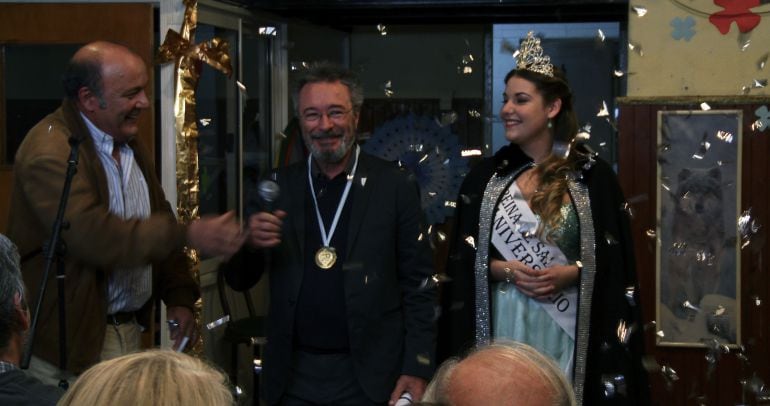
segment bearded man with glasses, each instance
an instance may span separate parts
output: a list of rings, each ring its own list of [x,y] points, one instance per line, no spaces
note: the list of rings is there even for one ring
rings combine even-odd
[[[356,142],[356,129],[363,100],[363,92],[352,72],[327,63],[319,63],[309,67],[300,80],[295,95],[295,107],[304,141],[310,153],[307,159],[279,171],[275,176],[281,195],[267,208],[249,217],[247,246],[227,264],[226,277],[231,286],[243,290],[255,284],[264,274],[269,273],[270,295],[267,341],[263,363],[263,396],[269,405],[391,405],[404,395],[419,401],[434,368],[434,306],[436,302],[435,284],[428,283],[433,273],[432,255],[423,234],[421,203],[416,179],[396,165],[364,153]]]

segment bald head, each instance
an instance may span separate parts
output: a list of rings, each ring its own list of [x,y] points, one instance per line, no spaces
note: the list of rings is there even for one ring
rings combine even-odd
[[[571,386],[557,366],[549,359],[530,346],[518,343],[493,344],[478,349],[459,362],[453,361],[440,368],[425,393],[436,398],[423,400],[449,406],[499,405],[508,406],[573,406],[575,401]]]
[[[64,85],[67,98],[73,102],[84,116],[101,131],[112,137],[115,142],[120,143],[128,142],[136,136],[139,130],[138,122],[141,112],[149,107],[150,103],[145,91],[149,78],[147,68],[143,60],[135,53],[124,46],[104,41],[98,41],[83,46],[71,58],[64,76]]]
[[[66,98],[77,102],[80,89],[84,87],[88,89],[94,94],[101,97],[103,93],[103,87],[102,78],[105,73],[104,69],[110,64],[128,58],[141,61],[140,57],[125,46],[105,41],[95,41],[80,48],[72,57],[66,67],[63,77],[63,84]]]

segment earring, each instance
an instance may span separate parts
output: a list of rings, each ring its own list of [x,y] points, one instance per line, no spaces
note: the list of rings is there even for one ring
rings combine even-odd
[[[553,124],[551,119],[548,119],[547,126],[547,128],[551,129],[552,127],[553,129]]]

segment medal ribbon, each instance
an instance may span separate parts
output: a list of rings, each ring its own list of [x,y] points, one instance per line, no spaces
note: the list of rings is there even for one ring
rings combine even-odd
[[[347,182],[340,201],[339,203],[328,234],[326,232],[324,223],[320,213],[312,178],[311,172],[312,154],[309,154],[308,159],[308,178],[312,194],[313,201],[316,214],[322,239],[323,246],[328,248],[337,225],[350,190],[356,171],[358,163],[358,159],[360,151],[360,147],[356,144],[355,161],[351,173],[347,175]]]

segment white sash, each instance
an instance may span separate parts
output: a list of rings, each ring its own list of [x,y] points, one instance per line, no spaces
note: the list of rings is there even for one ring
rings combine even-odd
[[[557,265],[564,265],[568,262],[565,256],[558,247],[539,240],[534,234],[538,224],[538,219],[524,199],[515,181],[505,192],[497,207],[493,224],[491,242],[506,260],[517,260],[536,271]],[[547,301],[536,301],[574,341],[577,316],[577,307],[578,293],[577,286],[572,286],[548,297]]]

